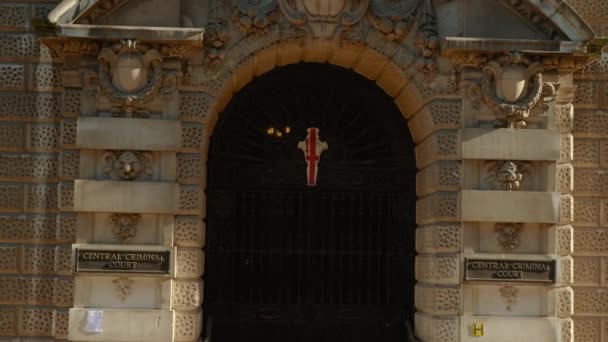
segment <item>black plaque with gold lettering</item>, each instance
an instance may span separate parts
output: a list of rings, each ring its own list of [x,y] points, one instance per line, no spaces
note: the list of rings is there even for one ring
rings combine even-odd
[[[556,264],[555,260],[538,261],[524,260],[479,259],[471,259],[467,258],[465,261],[465,280],[496,281],[540,282],[547,283],[551,283],[555,282],[556,274]]]
[[[75,250],[76,256],[76,272],[102,272],[160,274],[168,274],[170,270],[170,251],[138,251],[116,250],[102,250],[82,249],[78,248]]]

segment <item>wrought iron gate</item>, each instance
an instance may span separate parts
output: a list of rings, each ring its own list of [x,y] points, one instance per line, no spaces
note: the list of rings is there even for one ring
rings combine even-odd
[[[256,80],[235,96],[219,120],[209,151],[207,202],[207,232],[204,313],[206,338],[213,342],[276,341],[406,341],[406,328],[413,315],[415,174],[412,143],[405,123],[392,101],[371,82],[351,72],[332,66],[316,64],[302,64],[278,69]],[[328,149],[319,156],[318,183],[314,187],[307,184],[305,153],[297,148],[311,126],[318,128],[319,138],[328,143]]]

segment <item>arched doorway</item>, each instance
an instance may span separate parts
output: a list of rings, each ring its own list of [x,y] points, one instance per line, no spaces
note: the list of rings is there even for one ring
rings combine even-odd
[[[405,341],[414,311],[415,172],[414,149],[406,122],[391,98],[371,81],[351,71],[326,64],[303,63],[276,69],[256,79],[235,95],[219,119],[210,143],[208,161],[206,269],[204,308],[206,338],[213,342],[270,341]]]

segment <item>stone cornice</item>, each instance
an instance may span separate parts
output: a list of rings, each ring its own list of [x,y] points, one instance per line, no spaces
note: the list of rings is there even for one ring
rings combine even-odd
[[[158,45],[162,56],[181,56],[193,49],[202,48],[204,29],[178,28],[148,27],[106,26],[69,24],[58,25],[58,37],[45,37],[40,39],[57,55],[86,55],[97,56],[103,45],[120,42],[127,39],[136,40],[140,43]]]

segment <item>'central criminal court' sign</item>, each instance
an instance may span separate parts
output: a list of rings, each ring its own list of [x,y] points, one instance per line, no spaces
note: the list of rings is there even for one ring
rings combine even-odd
[[[465,280],[496,281],[542,282],[551,283],[555,282],[556,274],[556,264],[555,260],[539,261],[524,260],[478,259],[471,259],[467,258],[465,261]]]
[[[170,267],[170,251],[143,251],[139,250],[135,251],[121,250],[100,250],[84,249],[78,248],[76,251],[76,272],[98,272],[137,273],[160,274],[168,274]]]

